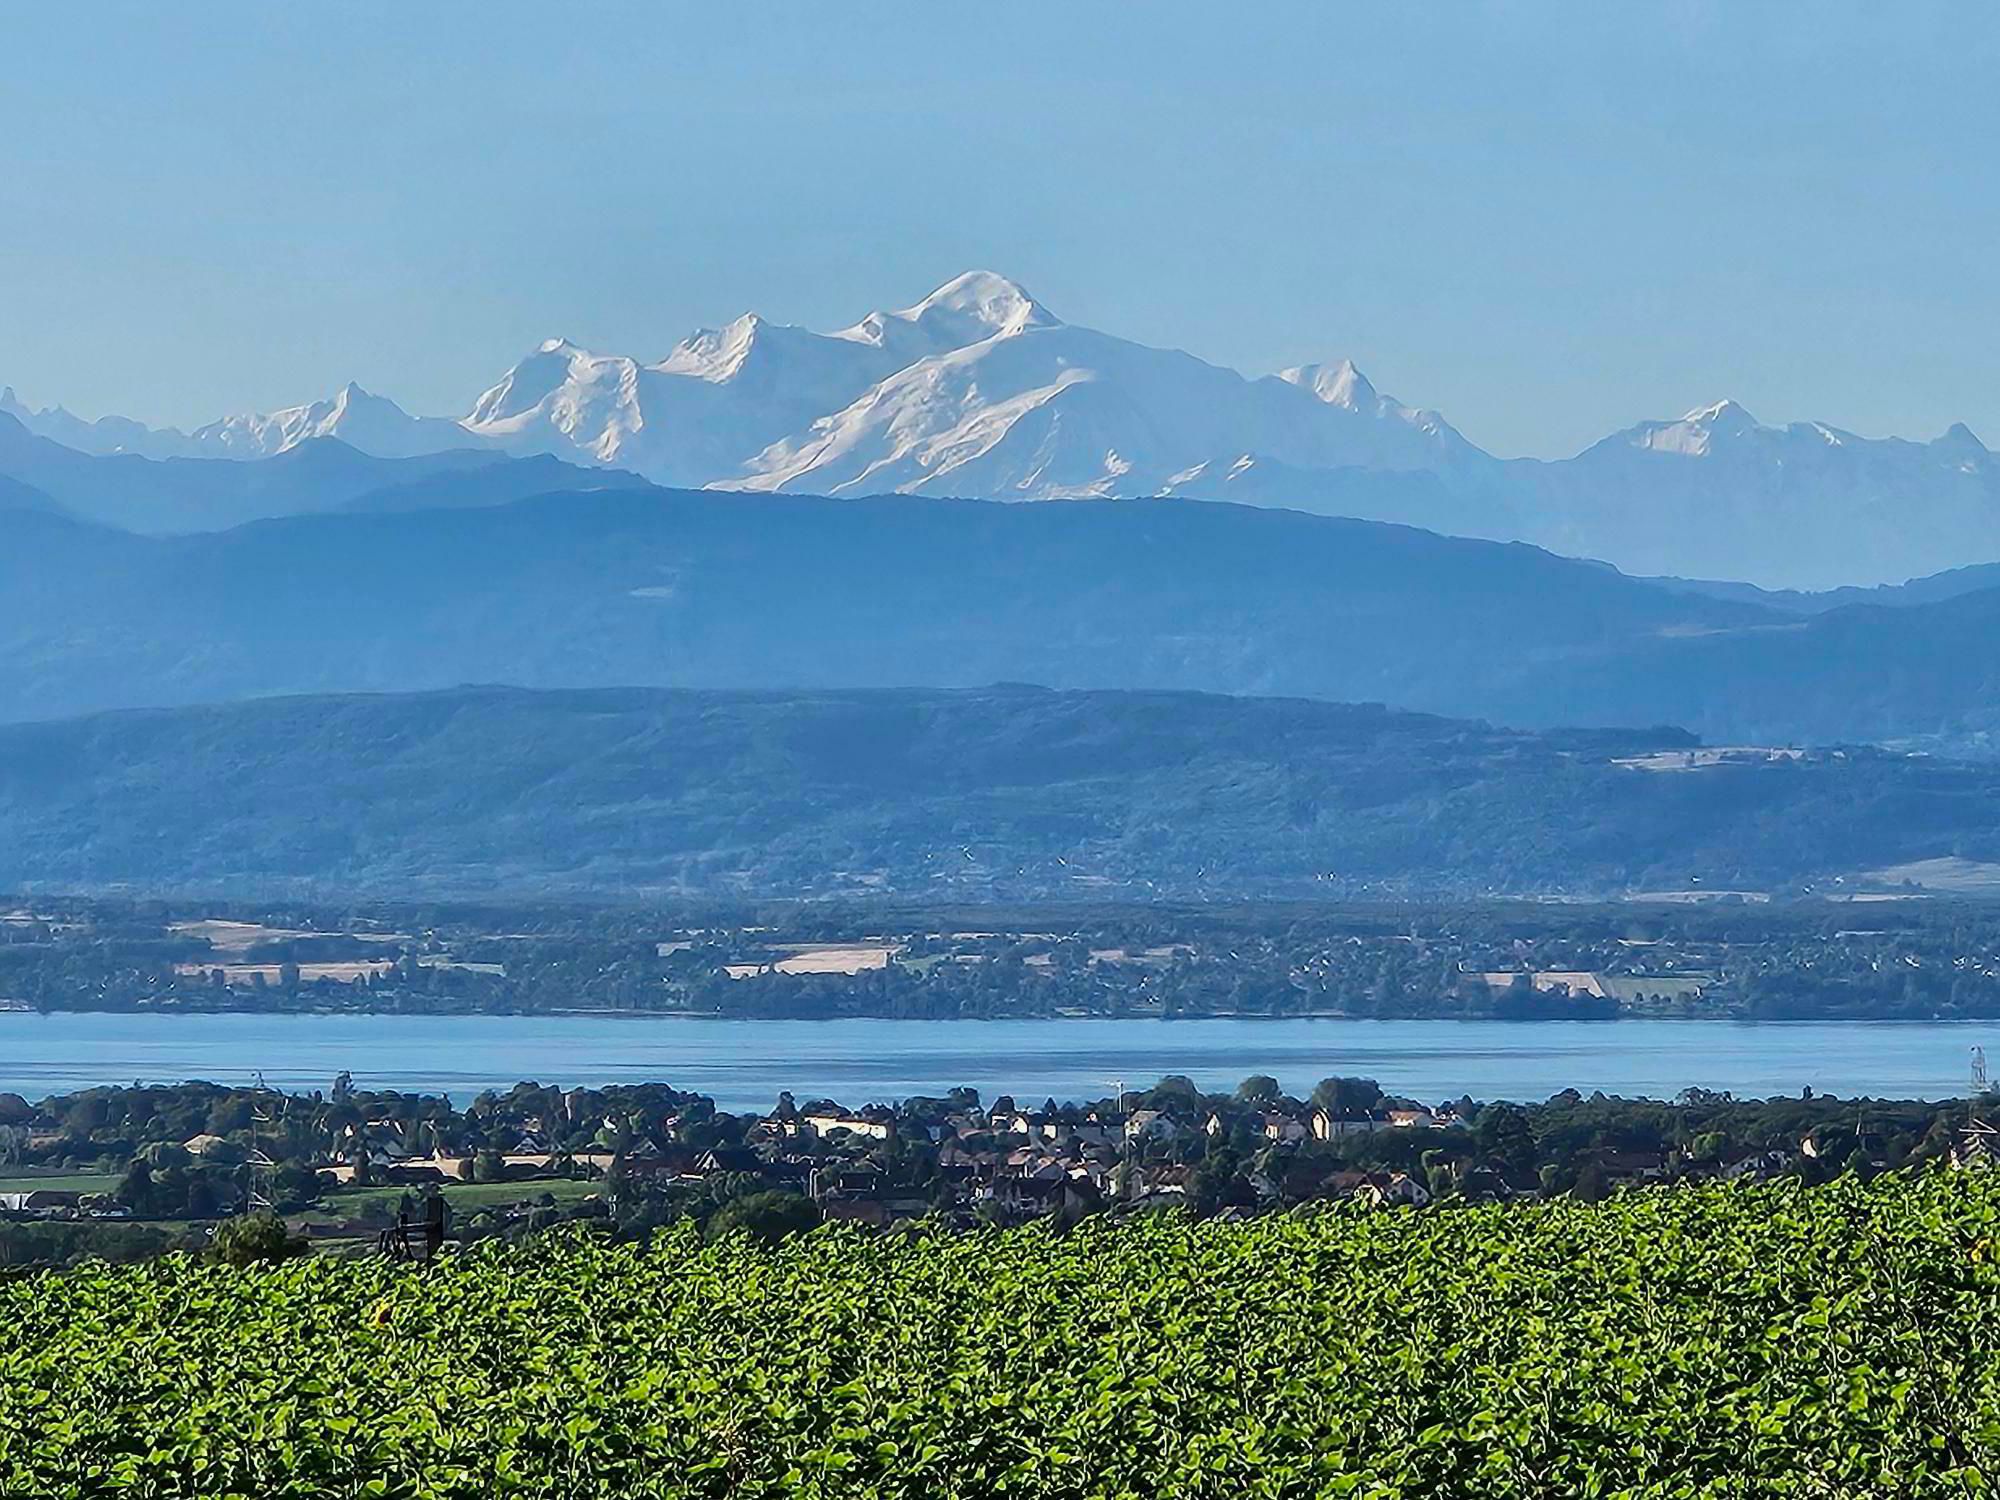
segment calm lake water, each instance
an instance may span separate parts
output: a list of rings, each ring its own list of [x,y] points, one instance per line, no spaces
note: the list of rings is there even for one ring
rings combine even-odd
[[[739,1021],[667,1017],[129,1015],[0,1013],[0,1089],[38,1098],[95,1084],[200,1079],[242,1083],[259,1071],[275,1087],[324,1087],[344,1068],[363,1086],[447,1093],[459,1102],[525,1078],[566,1086],[655,1080],[712,1095],[724,1109],[767,1108],[782,1088],[857,1104],[973,1085],[987,1098],[1005,1092],[1032,1099],[1103,1097],[1114,1079],[1138,1087],[1175,1072],[1219,1090],[1254,1072],[1270,1073],[1296,1094],[1334,1073],[1372,1076],[1394,1093],[1432,1100],[1455,1097],[1542,1099],[1563,1088],[1665,1098],[1692,1084],[1752,1097],[1815,1091],[1884,1097],[1946,1097],[1967,1092],[1971,1046],[1984,1045],[2000,1066],[2000,1023],[1737,1023],[1654,1020],[1540,1023],[1308,1020]]]

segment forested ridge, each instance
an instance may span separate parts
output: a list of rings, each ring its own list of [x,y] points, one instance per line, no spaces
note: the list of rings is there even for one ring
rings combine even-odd
[[[670,892],[764,897],[866,892],[990,898],[1595,893],[1682,887],[1785,889],[1928,857],[2000,858],[2000,770],[1857,748],[1798,756],[1758,752],[1689,770],[1645,768],[1698,742],[1677,729],[1517,731],[1364,705],[1148,691],[1089,692],[1001,686],[980,689],[783,692],[465,688],[410,695],[345,695],[115,714],[0,728],[0,881],[21,889],[425,894]]]

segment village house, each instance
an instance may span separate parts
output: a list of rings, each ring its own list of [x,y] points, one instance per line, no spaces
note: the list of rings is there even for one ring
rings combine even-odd
[[[896,1134],[896,1123],[892,1113],[871,1107],[859,1112],[840,1111],[804,1114],[799,1119],[800,1134],[814,1138],[825,1139],[840,1131],[852,1136],[886,1142]]]
[[[1324,1141],[1347,1135],[1368,1133],[1388,1126],[1387,1118],[1356,1110],[1335,1112],[1324,1109],[1315,1109],[1311,1118],[1311,1133],[1314,1138]]]
[[[1670,1166],[1669,1158],[1665,1153],[1654,1151],[1605,1151],[1598,1155],[1595,1163],[1606,1179],[1613,1182],[1646,1183],[1663,1180],[1668,1174]]]
[[[1124,1129],[1125,1138],[1132,1142],[1157,1141],[1171,1141],[1181,1134],[1181,1127],[1169,1116],[1159,1109],[1142,1108],[1132,1112],[1125,1122]]]
[[[1425,1184],[1407,1172],[1371,1173],[1360,1194],[1370,1205],[1377,1208],[1396,1207],[1422,1208],[1432,1202],[1432,1195]]]
[[[1780,1176],[1791,1170],[1796,1161],[1790,1153],[1780,1149],[1753,1151],[1722,1163],[1717,1175],[1724,1180],[1766,1180]]]
[[[1283,1144],[1298,1143],[1310,1138],[1317,1132],[1295,1117],[1278,1112],[1266,1112],[1258,1117],[1259,1132],[1267,1139]]]

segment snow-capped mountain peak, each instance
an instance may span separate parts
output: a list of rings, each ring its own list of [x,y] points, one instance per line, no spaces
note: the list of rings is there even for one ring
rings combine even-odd
[[[1373,412],[1382,398],[1374,386],[1348,358],[1332,364],[1310,364],[1295,366],[1279,372],[1278,379],[1306,390],[1327,404],[1355,411]]]
[[[188,437],[197,452],[212,456],[255,458],[279,454],[315,438],[336,438],[380,457],[406,457],[478,445],[476,440],[451,420],[413,417],[391,399],[373,394],[351,380],[330,398],[269,413],[232,416],[198,429]]]
[[[464,423],[475,428],[522,417],[570,383],[588,381],[605,361],[563,337],[545,340],[479,396]]]
[[[1865,438],[1826,423],[1761,424],[1737,401],[1710,402],[1671,420],[1639,422],[1560,462],[1493,459],[1435,413],[1386,396],[1349,359],[1302,365],[1262,378],[1062,321],[1017,282],[991,271],[966,271],[912,304],[824,333],[748,314],[685,338],[654,364],[550,338],[483,392],[463,419],[419,418],[352,382],[320,402],[213,423],[191,435],[111,417],[86,422],[57,407],[31,411],[9,390],[0,409],[37,435],[89,452],[257,459],[324,436],[397,458],[475,445],[628,469],[660,484],[849,495],[891,491],[1012,500],[1159,495],[1213,498],[1410,522],[1462,534],[1528,541],[1647,573],[1738,577],[1802,586],[1900,578],[2000,553],[2000,461],[1961,423],[1929,442]]]
[[[1725,399],[1689,411],[1678,420],[1645,422],[1605,440],[1659,453],[1691,457],[1704,456],[1714,451],[1718,442],[1768,430],[1737,401]]]
[[[961,274],[937,288],[920,302],[892,315],[961,346],[996,336],[1014,335],[1032,328],[1054,328],[1062,323],[1018,283],[991,271],[975,270]]]
[[[624,467],[669,484],[846,492],[890,488],[1026,499],[1153,492],[1182,474],[1218,474],[1245,452],[1302,474],[1321,467],[1411,469],[1460,467],[1484,459],[1434,413],[1413,411],[1380,394],[1350,362],[1297,368],[1279,380],[1251,379],[1177,351],[1156,349],[1065,323],[1015,280],[986,269],[950,278],[917,302],[824,334],[747,313],[722,327],[696,331],[655,363],[596,353],[562,337],[543,341],[479,396],[463,419],[417,418],[352,383],[324,401],[213,423],[182,441],[202,454],[261,457],[325,435],[392,456],[474,444]]]
[[[1698,423],[1712,427],[1719,426],[1734,427],[1759,425],[1753,415],[1739,402],[1730,398],[1725,398],[1708,405],[1694,409],[1685,414],[1682,420],[1689,423]]]
[[[130,453],[152,458],[188,456],[197,451],[187,435],[173,428],[155,429],[131,419],[114,415],[86,421],[59,405],[34,410],[27,407],[10,386],[0,393],[0,411],[12,416],[33,433],[82,452],[98,455]]]
[[[754,312],[746,313],[721,328],[700,330],[676,346],[664,359],[647,368],[663,374],[682,375],[717,383],[735,379],[779,344],[823,340],[823,336],[788,325],[773,324]]]

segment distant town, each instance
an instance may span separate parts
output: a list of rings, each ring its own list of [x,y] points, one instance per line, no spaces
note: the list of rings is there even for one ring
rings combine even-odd
[[[1767,1019],[2000,1017],[2000,907],[1968,901],[1554,903],[1162,905],[935,908],[852,905],[462,906],[378,904],[345,908],[17,896],[0,900],[0,1007],[14,1010],[690,1014],[750,1019],[855,1016],[892,1018],[1298,1016],[1608,1019],[1626,1015]]]
[[[1668,1102],[1563,1093],[1539,1105],[1397,1099],[1366,1078],[1328,1077],[1300,1099],[1262,1075],[1215,1094],[1177,1076],[1087,1102],[981,1097],[973,1090],[859,1105],[783,1094],[765,1112],[734,1114],[663,1084],[571,1090],[527,1082],[456,1108],[440,1097],[367,1090],[345,1074],[306,1094],[202,1083],[98,1088],[38,1101],[0,1093],[0,1263],[20,1266],[145,1257],[206,1246],[221,1221],[253,1211],[281,1217],[302,1250],[346,1255],[407,1249],[406,1231],[425,1216],[455,1243],[519,1236],[579,1220],[623,1238],[681,1221],[771,1235],[840,1220],[886,1229],[917,1221],[955,1228],[1178,1210],[1202,1217],[1242,1217],[1313,1204],[1422,1209],[1472,1202],[1601,1197],[1697,1182],[1872,1175],[1935,1164],[1984,1168],[2000,1140],[1986,1120],[1991,1096],[1932,1104],[1803,1096],[1759,1101],[1693,1089]]]

